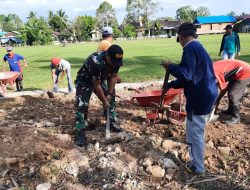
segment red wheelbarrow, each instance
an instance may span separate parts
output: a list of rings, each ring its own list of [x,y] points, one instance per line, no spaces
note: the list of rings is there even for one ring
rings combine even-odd
[[[5,96],[7,91],[7,85],[10,85],[14,90],[15,81],[18,76],[19,76],[19,72],[0,72],[0,94],[1,92],[2,96]]]
[[[132,102],[136,101],[140,107],[141,107],[145,108],[146,116],[147,119],[150,126],[151,125],[157,123],[165,116],[172,123],[178,125],[183,125],[186,117],[186,112],[185,112],[183,107],[185,104],[185,100],[183,94],[183,89],[169,89],[165,95],[164,96],[162,104],[163,104],[162,108],[159,107],[160,101],[162,93],[162,90],[157,90],[141,92],[135,89],[130,89],[131,90],[135,90],[136,94],[132,97]]]

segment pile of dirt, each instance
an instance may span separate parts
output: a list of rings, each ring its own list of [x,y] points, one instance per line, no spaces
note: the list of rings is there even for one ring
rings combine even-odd
[[[206,146],[205,161],[207,172],[204,177],[195,177],[187,172],[184,167],[188,157],[185,142],[185,127],[171,124],[165,119],[154,125],[148,126],[145,116],[145,110],[138,106],[131,104],[127,101],[131,98],[131,91],[121,90],[116,93],[125,99],[118,99],[117,105],[121,127],[125,128],[124,132],[111,134],[112,139],[105,139],[105,122],[100,103],[96,97],[92,98],[89,111],[89,128],[86,132],[88,144],[87,148],[81,148],[74,145],[74,94],[56,94],[54,98],[49,98],[46,94],[35,97],[27,96],[10,99],[1,100],[0,121],[0,189],[12,189],[16,186],[22,189],[125,189],[144,189],[248,189],[250,184],[249,178],[250,174],[249,164],[250,156],[250,93],[246,94],[242,100],[241,113],[242,123],[232,126],[224,125],[225,116],[221,116],[218,121],[208,124],[206,128]],[[220,108],[225,109],[228,101],[224,99]],[[150,86],[145,90],[151,90],[158,87]]]

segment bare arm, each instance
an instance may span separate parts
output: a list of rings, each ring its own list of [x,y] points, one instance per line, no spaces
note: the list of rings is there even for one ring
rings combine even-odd
[[[225,89],[221,90],[219,95],[216,101],[215,106],[215,111],[217,112],[218,111],[218,107],[220,103],[220,101],[224,95],[225,95],[228,90],[228,85]]]
[[[117,82],[117,75],[118,77],[117,73],[113,73],[111,76],[109,83],[109,94],[113,94],[112,95],[114,94],[114,89]]]
[[[53,85],[55,83],[55,79],[56,77],[55,73],[55,69],[51,69],[51,76],[53,81]]]
[[[27,67],[28,66],[26,60],[27,59],[23,59],[24,67]]]

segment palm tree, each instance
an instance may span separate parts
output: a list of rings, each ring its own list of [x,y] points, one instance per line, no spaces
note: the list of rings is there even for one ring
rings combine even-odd
[[[34,11],[30,11],[27,18],[28,19],[36,17],[36,13]]]
[[[52,19],[52,18],[54,15],[53,11],[49,10],[48,15],[48,20]]]
[[[67,28],[68,17],[65,12],[66,11],[64,11],[61,9],[57,11],[57,14],[64,24],[65,24],[66,28]]]

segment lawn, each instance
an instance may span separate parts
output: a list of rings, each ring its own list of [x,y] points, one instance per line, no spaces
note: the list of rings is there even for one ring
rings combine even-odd
[[[152,80],[162,79],[164,75],[164,71],[159,64],[164,59],[168,59],[178,64],[181,58],[182,50],[180,44],[176,43],[175,38],[168,38],[166,39],[153,39],[139,40],[117,41],[113,42],[122,46],[124,50],[124,65],[119,72],[123,82],[136,82]],[[49,65],[50,58],[54,56],[58,56],[69,61],[71,63],[73,80],[75,80],[76,74],[78,70],[84,62],[87,56],[97,49],[98,43],[96,42],[85,42],[87,43],[73,44],[69,44],[64,47],[54,45],[29,47],[20,47],[14,48],[14,52],[25,56],[29,66],[24,73],[25,78],[24,83],[25,90],[40,89],[47,89],[52,88],[52,83]],[[218,56],[222,35],[205,35],[199,37],[199,39],[207,50],[213,60],[218,60],[222,58]],[[250,34],[240,34],[241,44],[241,54],[240,59],[250,63]],[[5,49],[1,48],[0,52],[2,56],[5,54]],[[67,84],[66,77],[62,85],[66,87]]]

